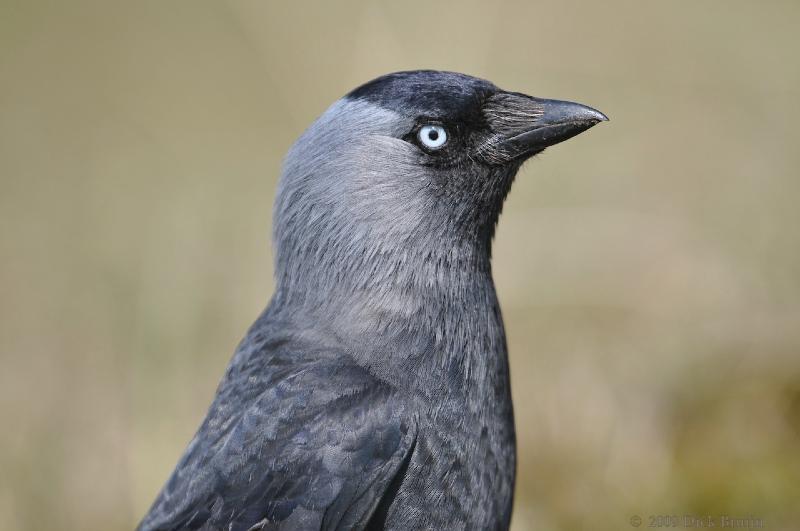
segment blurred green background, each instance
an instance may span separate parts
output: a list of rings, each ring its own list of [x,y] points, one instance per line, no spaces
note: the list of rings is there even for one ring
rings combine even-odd
[[[519,471],[513,530],[628,529],[631,515],[680,515],[757,517],[770,529],[797,529],[800,518],[800,143],[800,2],[718,0],[490,2],[301,2],[280,6],[264,1],[0,1],[0,529],[130,530],[146,510],[203,416],[234,347],[271,295],[270,217],[281,157],[300,132],[333,101],[360,83],[389,71],[422,68],[457,70],[487,78],[504,88],[593,105],[613,120],[543,154],[522,169],[501,220],[494,253],[495,274],[509,337],[519,441]]]

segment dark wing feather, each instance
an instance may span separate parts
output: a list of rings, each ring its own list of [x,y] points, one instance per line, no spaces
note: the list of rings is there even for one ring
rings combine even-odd
[[[139,528],[143,531],[191,529],[351,529],[365,526],[409,454],[415,439],[415,426],[394,396],[391,388],[358,366],[336,348],[319,346],[319,341],[300,340],[297,336],[265,341],[265,334],[251,333],[233,359],[204,422]]]

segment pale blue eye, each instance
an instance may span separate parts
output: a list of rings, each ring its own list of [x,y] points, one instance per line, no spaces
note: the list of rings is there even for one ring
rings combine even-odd
[[[447,132],[444,127],[439,125],[429,124],[421,127],[418,133],[418,140],[426,147],[432,149],[437,149],[443,146],[447,140]]]

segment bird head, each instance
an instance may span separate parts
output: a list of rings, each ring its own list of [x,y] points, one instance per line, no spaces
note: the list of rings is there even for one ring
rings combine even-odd
[[[491,240],[502,205],[520,165],[530,157],[607,119],[600,111],[576,103],[542,99],[500,89],[489,81],[453,72],[413,71],[386,75],[362,85],[340,99],[306,130],[286,156],[277,198],[274,223],[278,285],[286,291],[315,290],[327,293],[333,284],[344,284],[351,290],[377,290],[402,282],[431,283],[443,267],[457,272],[488,268]]]

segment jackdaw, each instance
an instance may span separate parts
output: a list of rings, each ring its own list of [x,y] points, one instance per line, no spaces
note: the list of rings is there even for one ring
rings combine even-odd
[[[143,531],[197,529],[243,530],[324,529],[508,529],[515,477],[515,434],[504,327],[490,269],[491,243],[503,202],[524,160],[607,119],[597,110],[571,102],[541,99],[502,90],[485,80],[451,72],[413,71],[389,74],[362,85],[336,102],[304,132],[286,156],[274,209],[275,294],[237,348],[206,417],[139,528]]]

